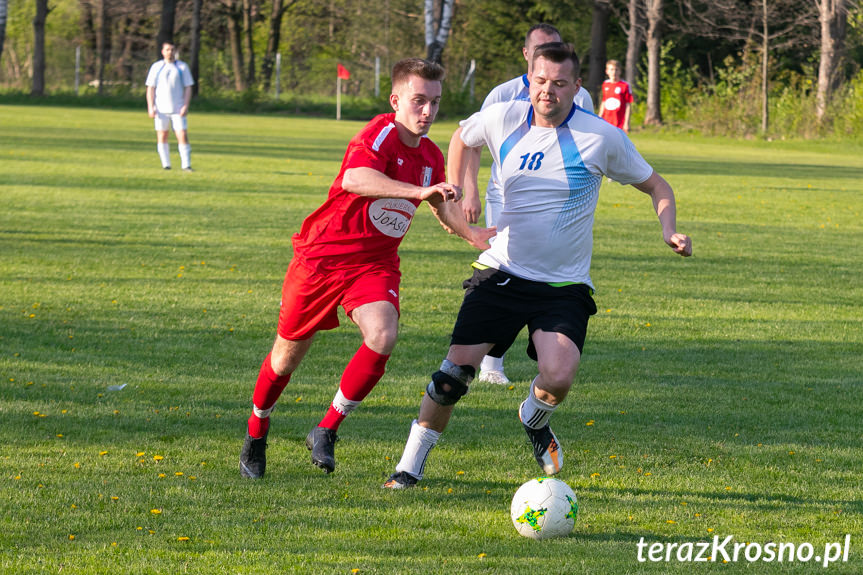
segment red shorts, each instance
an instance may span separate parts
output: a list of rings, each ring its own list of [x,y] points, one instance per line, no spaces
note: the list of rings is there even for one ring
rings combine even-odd
[[[284,280],[277,333],[283,338],[290,340],[308,339],[318,331],[332,329],[339,326],[337,309],[340,304],[349,316],[353,310],[364,304],[381,301],[387,301],[393,304],[399,314],[399,300],[400,270],[376,267],[361,267],[323,271],[310,269],[301,259],[295,257],[290,264]]]

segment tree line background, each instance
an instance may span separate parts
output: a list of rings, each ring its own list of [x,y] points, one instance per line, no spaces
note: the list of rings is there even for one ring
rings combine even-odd
[[[389,91],[389,70],[394,62],[410,55],[440,60],[448,70],[443,111],[460,116],[475,110],[491,87],[526,71],[520,49],[527,29],[540,20],[556,25],[582,58],[584,82],[597,104],[606,60],[619,59],[636,95],[633,125],[667,125],[732,136],[809,137],[828,135],[863,137],[863,14],[859,0],[574,0],[566,2],[515,0],[0,0],[0,92],[37,95],[72,93],[76,83],[76,48],[80,48],[80,94],[115,97],[141,97],[148,66],[158,58],[162,40],[172,40],[196,77],[198,101],[233,103],[245,109],[260,109],[264,104],[303,112],[314,102],[330,102],[334,96],[336,64],[341,62],[352,74],[342,85],[349,104],[360,110],[380,110]],[[376,63],[380,63],[379,96],[375,96]],[[276,54],[281,54],[281,73],[276,77]],[[277,87],[281,97],[272,102]]]

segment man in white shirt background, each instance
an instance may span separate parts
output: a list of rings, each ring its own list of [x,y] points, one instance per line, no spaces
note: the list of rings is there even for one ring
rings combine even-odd
[[[177,138],[182,170],[191,172],[191,147],[188,140],[187,127],[187,115],[191,99],[194,79],[188,66],[185,62],[175,59],[176,48],[171,42],[164,42],[161,51],[163,59],[151,64],[146,81],[147,90],[146,95],[149,117],[154,118],[157,135],[157,149],[163,169],[171,169],[170,151],[168,140],[168,132],[171,127]]]

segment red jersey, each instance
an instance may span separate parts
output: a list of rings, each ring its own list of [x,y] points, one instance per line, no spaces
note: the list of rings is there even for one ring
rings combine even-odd
[[[367,167],[381,172],[392,179],[424,187],[445,181],[444,161],[441,151],[429,138],[422,137],[418,147],[412,148],[402,143],[397,132],[394,113],[376,116],[350,141],[339,174],[331,186],[327,201],[304,220],[300,232],[293,237],[295,257],[301,258],[310,266],[330,269],[368,265],[374,265],[398,269],[399,261],[397,250],[421,201],[402,199],[365,197],[345,191],[341,186],[345,171],[352,168]]]
[[[626,104],[631,104],[633,100],[632,92],[628,83],[622,80],[615,82],[607,80],[602,83],[602,99],[603,111],[602,116],[605,120],[621,129],[624,127],[626,108]]]

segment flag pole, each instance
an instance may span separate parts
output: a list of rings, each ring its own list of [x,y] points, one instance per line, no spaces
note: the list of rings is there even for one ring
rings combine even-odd
[[[337,74],[337,102],[336,119],[339,120],[341,119],[341,77]]]

